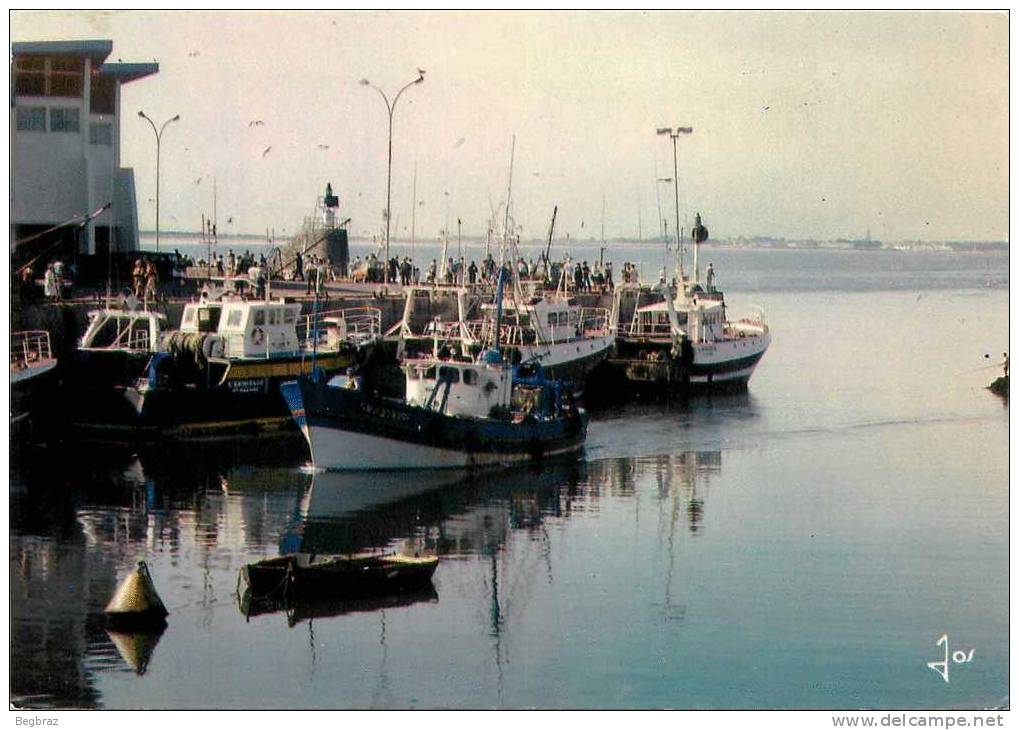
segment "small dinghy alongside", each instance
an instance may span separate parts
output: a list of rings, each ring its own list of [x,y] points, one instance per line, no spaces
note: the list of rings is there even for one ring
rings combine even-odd
[[[428,585],[438,565],[438,556],[415,556],[399,554],[319,555],[296,553],[263,560],[243,566],[240,571],[240,578],[255,601],[290,596],[309,598],[345,597],[350,598],[391,594],[415,590]]]

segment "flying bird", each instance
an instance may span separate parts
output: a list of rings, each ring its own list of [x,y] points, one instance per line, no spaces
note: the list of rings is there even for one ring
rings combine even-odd
[[[273,147],[269,146],[263,152],[261,156],[264,158],[266,157],[272,148]]]
[[[194,184],[198,185],[201,183],[202,179],[201,175],[200,177],[195,180],[194,183]]]
[[[249,127],[256,126],[264,126],[264,122],[261,120],[254,120],[250,122],[249,123]]]
[[[188,53],[189,58],[190,57],[196,57],[200,55],[200,51],[193,51]]]
[[[770,108],[770,106],[765,106],[762,111],[768,111]]]
[[[318,149],[326,150],[329,149],[329,145],[325,144],[319,144],[317,145]]]
[[[457,141],[454,146],[454,149],[461,147],[464,143],[465,141],[465,137],[460,137]]]

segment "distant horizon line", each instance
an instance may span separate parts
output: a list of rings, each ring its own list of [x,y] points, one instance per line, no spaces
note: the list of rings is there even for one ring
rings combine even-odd
[[[956,244],[980,246],[1008,246],[1008,239],[955,239],[951,238],[933,239],[872,239],[785,237],[758,234],[740,235],[709,239],[708,244],[724,242],[728,243],[743,241],[751,243],[822,244],[866,244],[876,247],[901,244]],[[609,243],[627,243],[642,244],[667,243],[666,239],[660,237],[644,238],[617,236],[603,239],[593,238],[570,238],[570,242],[579,245]],[[264,242],[268,237],[263,233],[234,233],[217,234],[217,239],[246,240],[256,239]],[[174,230],[160,230],[160,236],[185,237],[202,237],[202,231]],[[431,237],[413,239],[393,236],[389,242],[404,244],[421,243],[430,244],[436,241]],[[546,245],[547,238],[520,239],[522,244],[533,245]],[[486,242],[485,235],[461,235],[461,241]],[[372,240],[367,236],[350,235],[351,240],[364,242]],[[139,236],[155,237],[155,230],[139,230]],[[283,236],[276,241],[289,242],[291,236]],[[693,242],[688,239],[683,242],[691,247]],[[566,239],[557,238],[553,241],[563,241]],[[668,239],[671,244],[675,239]],[[450,238],[451,245],[455,239]],[[493,237],[492,244],[497,242]]]

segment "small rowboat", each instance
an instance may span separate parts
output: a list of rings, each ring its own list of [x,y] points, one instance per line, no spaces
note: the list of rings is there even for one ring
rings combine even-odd
[[[413,590],[428,585],[438,564],[438,556],[416,556],[397,554],[320,555],[303,553],[296,553],[263,560],[243,566],[239,575],[255,600],[284,596],[321,597],[355,597],[387,594]]]

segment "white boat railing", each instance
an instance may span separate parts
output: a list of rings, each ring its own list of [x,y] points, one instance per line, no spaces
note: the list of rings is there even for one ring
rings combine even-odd
[[[10,366],[14,369],[23,369],[47,360],[52,360],[52,351],[49,331],[39,330],[11,332]]]
[[[299,339],[304,342],[310,342],[315,331],[321,344],[325,339],[328,328],[338,325],[348,341],[358,344],[380,338],[382,331],[382,313],[379,308],[365,306],[322,311],[312,316],[311,314],[303,316],[297,329]]]

